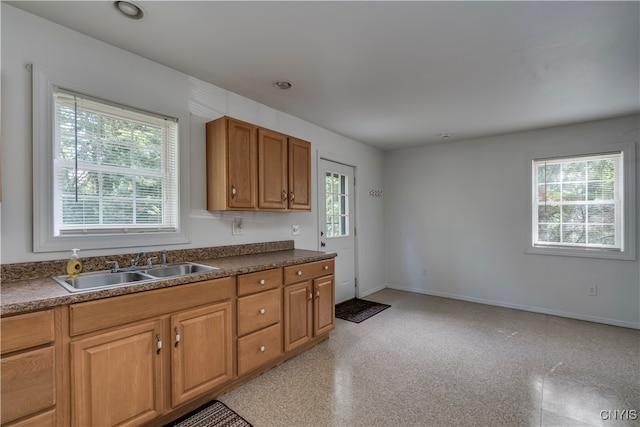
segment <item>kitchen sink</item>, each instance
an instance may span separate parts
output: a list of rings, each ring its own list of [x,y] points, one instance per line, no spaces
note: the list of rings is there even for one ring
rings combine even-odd
[[[116,272],[106,271],[83,273],[73,279],[67,275],[61,276],[55,276],[52,278],[70,292],[75,292],[116,287],[126,285],[164,278],[175,277],[217,270],[219,268],[193,263],[185,262],[131,271],[120,271]]]
[[[144,270],[146,274],[159,278],[172,277],[207,272],[214,270],[218,270],[218,268],[204,265],[186,262],[186,263],[169,264],[165,266],[159,266]]]
[[[113,273],[109,271],[100,271],[98,272],[84,273],[79,276],[72,278],[66,275],[62,276],[55,276],[52,278],[66,289],[72,292],[77,292],[86,290],[108,288],[146,281],[155,279],[156,278],[141,271],[135,271],[119,272]]]

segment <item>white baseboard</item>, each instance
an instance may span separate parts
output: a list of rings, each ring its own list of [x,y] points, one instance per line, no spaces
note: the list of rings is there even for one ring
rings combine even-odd
[[[359,293],[358,298],[363,298],[367,296],[382,290],[390,286],[387,286],[383,285],[374,289],[368,289]]]
[[[427,290],[410,288],[391,284],[387,285],[369,293],[367,295],[386,288],[422,294],[453,299],[482,304],[538,313],[550,315],[605,324],[635,329],[640,329],[640,323],[637,323],[593,316],[587,316],[579,314],[548,309],[544,308],[518,305],[500,301],[496,301],[478,298]]]

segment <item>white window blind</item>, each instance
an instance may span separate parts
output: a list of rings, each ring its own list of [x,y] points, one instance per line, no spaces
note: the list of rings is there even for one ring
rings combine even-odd
[[[55,87],[54,94],[54,166],[53,170],[54,202],[54,235],[128,233],[162,231],[175,231],[178,226],[178,126],[177,119],[136,110]]]
[[[534,246],[561,247],[570,247],[619,251],[624,250],[623,152],[609,153],[571,157],[539,159],[533,161],[533,178],[532,229]]]

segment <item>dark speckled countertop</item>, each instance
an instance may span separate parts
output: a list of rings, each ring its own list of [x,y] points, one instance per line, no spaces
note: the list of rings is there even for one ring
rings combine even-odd
[[[241,274],[332,258],[337,254],[292,248],[277,250],[272,249],[265,252],[249,253],[240,255],[198,259],[174,259],[170,258],[170,262],[189,261],[217,267],[220,269],[203,273],[157,280],[148,282],[98,290],[91,290],[73,293],[68,291],[49,277],[7,281],[4,276],[0,290],[1,306],[0,316],[5,316],[80,302],[150,290],[180,285],[200,281]]]

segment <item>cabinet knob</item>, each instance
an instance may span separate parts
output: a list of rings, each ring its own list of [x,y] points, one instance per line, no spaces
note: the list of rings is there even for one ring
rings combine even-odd
[[[264,285],[265,284],[265,280],[263,279],[262,278],[259,282],[260,285]]]
[[[178,327],[176,327],[174,328],[175,336],[175,340],[174,347],[178,347],[181,337],[179,332]]]
[[[156,354],[160,354],[162,347],[162,342],[160,336],[160,334],[156,333]]]
[[[313,298],[313,293],[311,292],[309,292],[308,296],[308,300],[312,300]]]
[[[264,352],[265,350],[265,346],[262,346],[259,348],[260,352]]]
[[[260,314],[265,314],[265,309],[264,308],[259,310]]]
[[[296,274],[299,276],[303,275],[302,274],[302,271],[299,270],[299,272],[298,270]]]
[[[283,190],[282,193],[282,200],[285,201],[287,200],[287,194],[286,190]]]
[[[292,192],[291,191],[289,197],[291,201],[294,201],[295,197],[294,193]]]
[[[325,269],[323,270],[328,270],[329,268],[328,264],[327,266],[326,264],[323,268]]]

